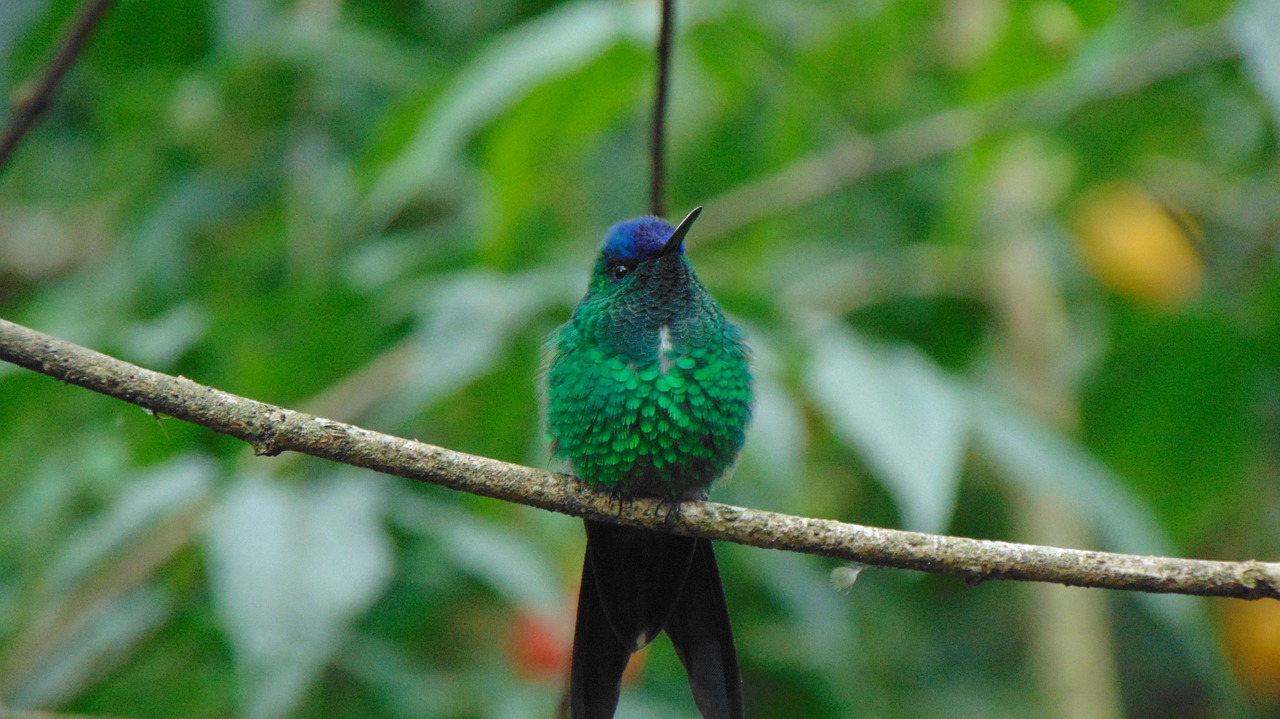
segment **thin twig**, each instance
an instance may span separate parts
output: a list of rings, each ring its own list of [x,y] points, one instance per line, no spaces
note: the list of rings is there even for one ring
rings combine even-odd
[[[649,210],[651,214],[659,217],[664,214],[666,107],[667,109],[670,72],[670,61],[672,50],[672,30],[674,22],[674,0],[662,0],[661,18],[657,48],[657,71],[655,97],[651,133],[651,174]]]
[[[677,519],[658,512],[653,500],[635,499],[620,507],[607,495],[586,489],[572,477],[457,452],[262,403],[134,365],[0,319],[0,359],[168,415],[244,440],[263,456],[292,451],[392,475],[571,515],[762,547],[826,556],[864,564],[956,575],[973,584],[992,579],[1039,581],[1086,587],[1226,597],[1280,599],[1280,563],[1215,561],[1141,556],[1057,548],[891,530],[705,502],[685,503]]]
[[[84,7],[55,55],[35,86],[17,101],[3,131],[0,135],[0,173],[6,167],[11,156],[25,135],[47,111],[51,104],[53,94],[86,45],[90,36],[115,0],[90,0]]]

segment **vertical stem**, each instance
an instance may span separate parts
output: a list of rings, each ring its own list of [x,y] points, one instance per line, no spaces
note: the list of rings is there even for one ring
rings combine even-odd
[[[657,49],[657,74],[651,138],[651,176],[649,210],[654,216],[662,216],[665,210],[664,201],[665,166],[665,127],[669,80],[669,70],[672,45],[672,29],[674,22],[674,0],[661,0],[661,18]]]

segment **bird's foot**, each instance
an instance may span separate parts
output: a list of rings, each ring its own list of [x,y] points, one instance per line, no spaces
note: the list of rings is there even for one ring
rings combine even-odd
[[[659,498],[659,500],[655,506],[654,513],[655,518],[661,516],[663,522],[666,526],[670,526],[676,522],[679,518],[681,506],[681,499],[670,496]]]
[[[633,497],[625,493],[620,489],[615,488],[610,493],[611,498],[617,503],[617,513],[616,518],[620,520],[628,504],[632,501]]]

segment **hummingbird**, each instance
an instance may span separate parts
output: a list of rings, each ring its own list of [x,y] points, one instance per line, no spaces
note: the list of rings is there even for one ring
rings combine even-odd
[[[752,382],[743,330],[727,320],[720,305],[701,283],[684,254],[684,239],[703,208],[697,207],[675,227],[661,217],[646,216],[614,224],[605,234],[586,292],[567,322],[550,336],[546,384],[545,424],[553,456],[567,461],[578,479],[589,487],[613,494],[621,503],[632,497],[656,497],[673,513],[682,501],[704,500],[712,483],[730,470],[743,443],[752,408]],[[620,696],[622,676],[631,655],[665,630],[687,671],[694,700],[705,719],[743,718],[742,684],[725,597],[711,540],[585,520],[587,541],[576,617],[567,703],[571,719],[607,719],[613,716]]]

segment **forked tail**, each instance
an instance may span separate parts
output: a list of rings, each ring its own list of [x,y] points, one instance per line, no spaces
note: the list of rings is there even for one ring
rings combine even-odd
[[[621,688],[622,676],[631,654],[645,645],[665,629],[688,673],[694,699],[704,719],[739,719],[743,717],[742,683],[724,594],[711,541],[586,520],[587,544],[576,621],[568,702],[571,719],[608,719],[614,715]]]

